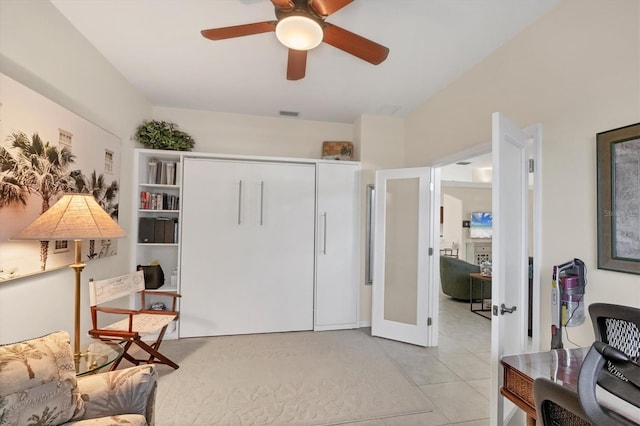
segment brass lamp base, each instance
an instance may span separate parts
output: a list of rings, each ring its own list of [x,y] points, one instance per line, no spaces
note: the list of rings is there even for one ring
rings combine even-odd
[[[75,291],[74,334],[74,342],[73,347],[74,353],[74,360],[78,363],[81,355],[80,350],[80,308],[81,286],[81,273],[86,265],[81,262],[82,244],[82,240],[74,240],[75,244],[75,263],[69,266],[74,270],[75,278]]]

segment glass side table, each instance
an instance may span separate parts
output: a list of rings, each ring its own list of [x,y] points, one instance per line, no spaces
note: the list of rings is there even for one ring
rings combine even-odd
[[[74,362],[76,362],[76,376],[82,376],[92,374],[111,364],[121,357],[123,353],[123,349],[119,344],[114,342],[100,341],[97,340],[82,346],[81,345],[80,358]]]

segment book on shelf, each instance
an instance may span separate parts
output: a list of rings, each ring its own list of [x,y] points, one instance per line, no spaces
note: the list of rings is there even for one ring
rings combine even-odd
[[[176,173],[176,161],[162,161],[164,160],[151,159],[148,164],[148,184],[176,185],[177,180]]]
[[[150,184],[156,184],[157,174],[157,167],[158,163],[156,159],[151,159],[148,164],[148,176],[147,183]]]
[[[150,243],[155,242],[155,218],[141,217],[139,218],[138,237],[138,243]]]
[[[175,162],[164,162],[163,167],[165,168],[165,172],[166,184],[173,185],[177,184],[176,183],[176,178],[175,171],[176,167]]]
[[[162,217],[148,218],[150,217],[139,217],[138,242],[141,243],[157,243],[174,244],[178,242],[178,220],[174,218]]]
[[[155,218],[154,229],[154,238],[153,242],[156,243],[164,243],[165,241],[165,227],[164,222],[168,222],[170,220],[167,218]]]
[[[142,191],[140,194],[140,203],[139,208],[142,209],[149,209],[149,199],[150,193],[145,191]]]
[[[140,196],[140,209],[147,210],[179,210],[179,196],[165,193],[154,193],[146,191],[141,191]]]

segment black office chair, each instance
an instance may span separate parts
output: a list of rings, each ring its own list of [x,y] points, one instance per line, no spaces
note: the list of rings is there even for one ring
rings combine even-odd
[[[596,340],[588,352],[580,369],[577,394],[546,379],[537,379],[534,383],[534,396],[539,419],[545,425],[581,425],[585,424],[608,425],[612,424],[635,425],[640,421],[640,368],[637,363],[640,352],[640,309],[626,306],[600,303],[589,305],[589,313],[592,320]],[[599,387],[604,391],[600,393],[601,400],[596,399],[596,391]]]
[[[533,389],[537,415],[537,423],[546,426],[556,425],[561,426],[591,426],[592,424],[588,419],[587,415],[583,410],[580,404],[576,393],[546,378],[538,378],[534,380]]]
[[[594,425],[638,425],[640,420],[640,366],[623,352],[603,342],[597,341],[592,344],[581,366],[578,381],[578,399],[583,411]],[[602,393],[597,399],[596,395],[598,386],[614,396],[606,398]],[[617,373],[611,373],[607,365],[614,366]]]
[[[638,361],[640,354],[640,309],[632,307],[619,305],[600,303],[594,303],[589,306],[589,312],[592,322],[594,328],[595,340],[603,342],[623,352],[633,361]],[[607,367],[611,373],[617,376],[621,375],[610,362]]]
[[[579,426],[588,425],[613,425],[630,426],[639,424],[640,416],[640,367],[622,352],[602,342],[595,341],[589,350],[581,366],[578,381],[578,392],[576,393],[546,378],[539,378],[534,381],[534,397],[538,420],[544,426],[559,425]],[[605,366],[606,363],[611,363],[627,376],[626,380],[611,374]],[[596,396],[598,387],[602,388],[598,398]],[[607,390],[612,396],[606,397]]]
[[[598,383],[615,395],[635,406],[640,406],[640,393],[636,392],[627,385],[635,380],[639,383],[634,377],[627,377],[628,374],[634,374],[638,369],[628,365],[635,366],[640,356],[640,309],[628,306],[602,303],[594,303],[589,306],[589,313],[592,321],[596,341],[602,342],[620,351],[628,358],[630,363],[623,364],[624,370],[620,364],[607,359],[605,363],[606,367],[598,378]]]

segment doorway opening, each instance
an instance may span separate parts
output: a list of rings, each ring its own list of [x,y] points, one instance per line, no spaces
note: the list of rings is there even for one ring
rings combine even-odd
[[[434,184],[439,191],[440,207],[440,228],[439,249],[440,255],[452,256],[474,265],[491,267],[492,253],[491,233],[481,229],[474,229],[474,217],[492,213],[492,156],[490,143],[486,143],[439,160],[433,167],[438,170]],[[533,347],[533,223],[535,203],[533,179],[530,179],[529,204],[529,262],[528,327],[529,347]],[[442,286],[440,286],[441,298],[448,295],[442,293]]]
[[[485,144],[443,159],[435,165],[435,198],[440,201],[439,251],[435,253],[439,260],[434,263],[447,268],[456,268],[452,273],[449,269],[436,275],[439,292],[438,322],[439,326],[439,344],[447,344],[448,335],[461,333],[465,334],[467,330],[452,329],[449,323],[453,312],[457,312],[459,324],[464,324],[474,339],[468,339],[467,350],[479,357],[491,351],[490,298],[477,301],[470,298],[469,285],[480,286],[481,282],[471,281],[468,275],[469,271],[480,270],[481,265],[490,267],[491,257],[491,238],[490,227],[483,232],[479,232],[480,228],[474,228],[474,233],[471,232],[472,216],[480,214],[490,217],[492,209],[492,165],[491,144]],[[490,369],[487,355],[485,376],[488,380]],[[440,263],[440,256],[457,258],[457,260],[442,259]],[[447,282],[442,283],[441,278],[444,273]],[[485,287],[477,290],[486,293]]]
[[[532,173],[532,159],[539,170],[542,146],[542,125],[538,124],[522,129],[497,111],[492,116],[492,143],[478,146],[434,163],[429,167],[409,169],[381,170],[376,172],[374,271],[375,283],[372,294],[372,335],[422,346],[439,346],[440,328],[439,319],[441,282],[440,271],[440,251],[439,225],[442,168],[450,164],[492,152],[492,212],[483,212],[494,219],[490,224],[492,266],[491,271],[490,317],[483,321],[490,319],[491,336],[490,347],[490,401],[491,423],[501,424],[515,414],[515,408],[506,404],[498,392],[502,382],[499,363],[502,355],[528,352],[539,348],[540,268],[528,265],[527,257],[541,259],[541,173]],[[418,260],[427,259],[428,269],[418,267],[416,284],[410,303],[424,310],[418,309],[413,330],[418,337],[427,337],[426,342],[408,338],[390,325],[402,324],[384,316],[386,282],[394,283],[397,278],[384,276],[385,247],[387,235],[385,211],[387,202],[392,203],[396,192],[387,193],[389,180],[419,176],[427,185],[418,185],[421,189],[412,193],[418,196],[419,213],[417,223],[425,223],[426,227],[416,226],[414,234],[428,239],[429,243],[415,252]],[[529,311],[533,311],[533,340],[527,336],[527,317]],[[528,303],[527,274],[532,277],[533,303]],[[471,293],[471,279],[474,273],[467,273],[465,277],[469,279],[467,290]],[[381,325],[388,324],[391,332],[383,334]],[[480,282],[490,276],[477,274]],[[396,257],[390,260],[401,261],[407,256]],[[389,226],[396,226],[398,221],[391,221]],[[478,298],[470,294],[467,301]],[[450,254],[455,247],[453,240]],[[529,199],[535,198],[535,206]],[[424,309],[425,299],[429,306]]]

